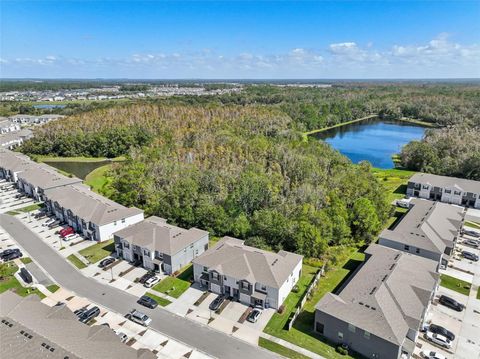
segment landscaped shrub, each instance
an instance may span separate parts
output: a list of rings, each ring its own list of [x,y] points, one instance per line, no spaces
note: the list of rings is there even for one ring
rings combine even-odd
[[[348,354],[348,350],[344,348],[340,345],[336,347],[336,351],[340,354],[342,355],[346,355]]]
[[[285,310],[285,306],[283,305],[281,305],[278,310],[279,315],[280,314],[283,314]]]

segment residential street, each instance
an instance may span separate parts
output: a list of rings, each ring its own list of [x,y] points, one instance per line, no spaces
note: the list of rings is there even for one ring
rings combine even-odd
[[[274,353],[248,344],[235,338],[221,333],[187,319],[175,315],[165,310],[159,309],[151,310],[136,304],[137,298],[127,293],[110,286],[104,285],[81,274],[53,249],[46,244],[17,219],[8,215],[0,214],[0,224],[31,256],[40,266],[52,276],[59,285],[75,293],[116,312],[125,314],[134,308],[140,309],[152,318],[152,328],[162,333],[187,344],[212,356],[223,359],[252,358],[273,358],[277,357]]]

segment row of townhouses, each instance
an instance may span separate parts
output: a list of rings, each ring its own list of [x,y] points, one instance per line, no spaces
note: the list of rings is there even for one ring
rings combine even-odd
[[[328,293],[316,305],[314,330],[335,343],[344,344],[366,357],[373,358],[408,358],[412,355],[418,335],[424,323],[426,313],[438,287],[438,266],[445,266],[451,256],[465,216],[465,211],[463,207],[422,199],[412,199],[408,211],[394,227],[380,232],[378,243],[370,245],[365,252],[366,256],[364,263],[352,274],[351,279],[335,293]]]
[[[66,117],[63,115],[52,114],[36,115],[19,114],[8,117],[8,120],[12,121],[13,123],[22,124],[44,124],[54,120],[56,120]]]
[[[195,228],[185,229],[167,223],[166,219],[154,216],[144,219],[143,211],[136,208],[127,208],[92,191],[77,178],[64,176],[49,166],[31,161],[28,156],[0,148],[0,177],[16,183],[19,190],[39,201],[43,201],[48,211],[62,222],[67,224],[86,238],[97,241],[103,241],[114,238],[116,255],[132,263],[140,264],[146,269],[173,274],[193,261],[194,280],[201,286],[215,293],[224,295],[248,305],[256,305],[278,309],[301,276],[303,256],[284,251],[274,253],[247,246],[239,239],[226,237],[219,241],[214,247],[209,249],[209,232]]]
[[[447,203],[456,204],[468,207],[480,208],[480,182],[471,180],[436,175],[423,173],[417,173],[410,178],[408,182],[406,194],[409,196],[418,197]]]
[[[20,125],[17,123],[16,123],[5,117],[0,117],[0,134],[4,134],[10,132],[12,132],[20,130]]]

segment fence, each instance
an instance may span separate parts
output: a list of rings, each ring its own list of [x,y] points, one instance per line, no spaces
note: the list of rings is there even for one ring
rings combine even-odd
[[[300,313],[305,304],[310,297],[312,293],[319,281],[321,276],[324,274],[325,266],[324,264],[321,269],[317,271],[317,272],[311,282],[304,294],[299,304],[296,308],[287,325],[289,330],[291,329],[294,323],[294,322]]]

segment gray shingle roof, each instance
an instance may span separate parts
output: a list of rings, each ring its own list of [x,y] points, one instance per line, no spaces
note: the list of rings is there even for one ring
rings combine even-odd
[[[460,228],[464,209],[461,207],[439,202],[434,202],[427,200],[412,198],[411,203],[413,206],[404,216],[398,224],[392,230],[386,229],[381,232],[380,237],[386,239],[438,253],[444,253],[446,247],[453,247],[453,241]]]
[[[280,251],[276,253],[271,252],[244,245],[242,240],[229,237],[225,237],[212,248],[193,260],[193,263],[207,267],[211,270],[215,270],[220,273],[240,280],[244,279],[252,283],[260,283],[274,288],[278,288],[283,284],[293,271],[296,266],[302,262],[303,256],[285,251]]]
[[[447,187],[453,187],[455,186],[464,191],[473,193],[480,194],[480,181],[476,181],[472,180],[437,175],[424,173],[415,173],[409,180],[409,182],[418,183],[427,183],[436,187],[444,188]]]
[[[155,251],[169,255],[173,255],[177,253],[190,245],[208,235],[207,231],[201,230],[196,228],[192,228],[188,230],[168,224],[165,219],[156,216],[152,216],[138,223],[114,233],[114,235],[119,237],[127,241],[132,244]]]
[[[81,179],[74,177],[68,177],[59,173],[53,168],[49,166],[42,163],[39,163],[34,166],[30,166],[20,173],[19,172],[18,178],[34,186],[35,187],[44,189],[44,190],[61,186],[69,185],[70,184],[80,183],[83,181]]]
[[[437,262],[432,260],[372,243],[366,250],[367,258],[351,280],[345,286],[338,295],[327,293],[317,304],[316,309],[371,333],[390,342],[401,345],[406,337],[409,328],[418,329],[422,315],[430,299],[430,295],[436,286],[438,276],[436,272]]]
[[[30,158],[20,153],[11,151],[6,149],[0,149],[0,167],[9,170],[13,172],[19,172],[24,170],[30,167],[38,165],[38,164],[29,159]]]
[[[137,208],[128,208],[104,197],[90,190],[89,187],[82,184],[75,184],[49,189],[45,191],[46,197],[53,202],[57,202],[62,207],[73,212],[76,215],[86,221],[92,222],[99,226],[111,223],[138,214],[143,213],[143,211]]]
[[[118,337],[111,329],[104,326],[89,326],[79,322],[74,314],[66,306],[50,307],[40,302],[39,298],[35,296],[23,298],[12,292],[8,291],[0,295],[0,316],[2,320],[0,324],[0,333],[1,339],[0,358],[44,358],[95,359],[99,358],[106,359],[153,359],[157,357],[148,350],[135,350],[126,345],[121,343]],[[44,346],[47,345],[55,350],[52,351]],[[28,335],[22,334],[21,330]]]

